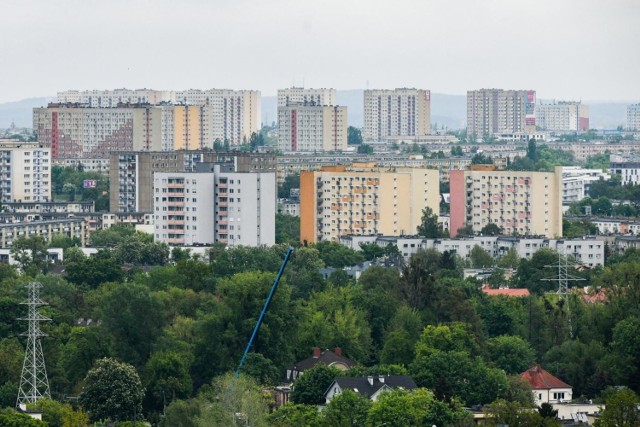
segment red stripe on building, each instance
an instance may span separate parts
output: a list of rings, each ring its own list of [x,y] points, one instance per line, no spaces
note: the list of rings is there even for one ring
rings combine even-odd
[[[58,118],[58,113],[54,111],[52,114],[52,157],[57,159],[59,151],[59,141]]]

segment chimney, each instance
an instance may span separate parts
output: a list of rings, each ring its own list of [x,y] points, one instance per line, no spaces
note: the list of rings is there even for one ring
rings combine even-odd
[[[316,358],[320,357],[321,353],[321,351],[319,347],[313,347],[312,352],[313,350],[313,357]]]
[[[340,347],[336,347],[334,351],[335,354],[339,356],[342,356],[342,349]]]
[[[367,378],[370,385],[373,386],[373,376],[368,376]]]

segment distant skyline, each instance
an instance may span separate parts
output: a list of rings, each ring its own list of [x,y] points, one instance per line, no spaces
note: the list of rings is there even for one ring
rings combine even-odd
[[[541,99],[640,102],[640,57],[635,50],[640,36],[640,2],[632,0],[605,2],[598,0],[408,0],[385,1],[309,0],[187,0],[180,2],[165,0],[113,0],[105,3],[92,0],[5,0],[0,18],[1,103],[42,96],[54,96],[56,92],[71,89],[148,88],[174,90],[193,88],[259,89],[265,97],[275,95],[278,88],[297,86],[349,89],[417,87],[440,93],[465,95],[467,90],[483,88],[534,89]]]

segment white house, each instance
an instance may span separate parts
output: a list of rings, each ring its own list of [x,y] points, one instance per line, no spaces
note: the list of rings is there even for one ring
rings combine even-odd
[[[534,402],[537,407],[544,403],[551,403],[549,404],[568,402],[572,401],[572,387],[548,372],[537,364],[521,374],[521,378],[528,382],[532,389],[534,396]]]

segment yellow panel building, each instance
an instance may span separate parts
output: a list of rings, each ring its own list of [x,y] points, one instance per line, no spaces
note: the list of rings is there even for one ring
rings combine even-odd
[[[302,172],[300,178],[300,210],[301,222],[300,239],[303,244],[309,244],[324,240],[338,242],[341,236],[354,235],[414,235],[421,222],[422,210],[426,207],[430,207],[436,215],[439,211],[440,196],[439,191],[439,171],[419,168],[379,168],[371,163],[362,163],[349,166],[325,166],[319,171]]]

